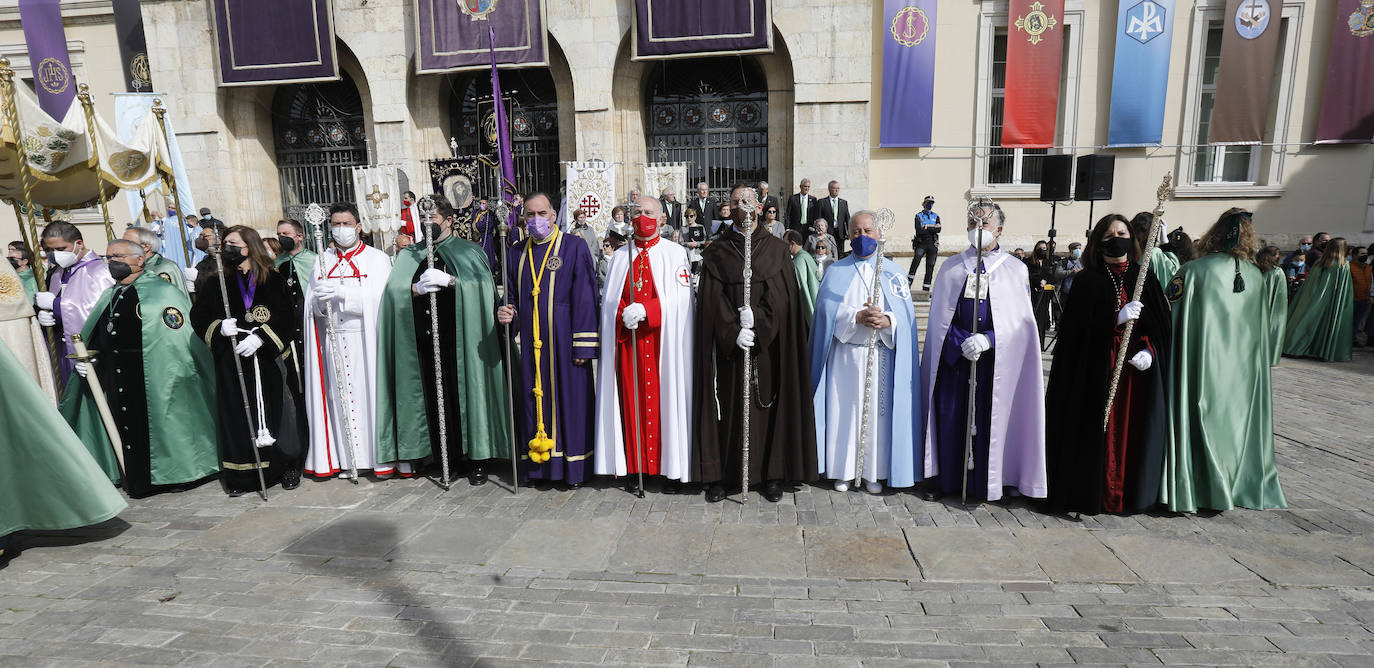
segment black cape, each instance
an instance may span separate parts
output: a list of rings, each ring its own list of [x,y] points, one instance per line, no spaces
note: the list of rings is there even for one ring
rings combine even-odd
[[[1111,377],[1117,308],[1113,284],[1105,267],[1093,267],[1077,273],[1060,322],[1046,396],[1047,466],[1049,493],[1045,504],[1050,510],[1101,513],[1106,443],[1101,423]],[[1135,350],[1141,337],[1148,337],[1155,358],[1151,367],[1143,373],[1126,364],[1122,374],[1136,374],[1146,394],[1131,410],[1122,508],[1126,512],[1144,511],[1158,502],[1168,428],[1165,399],[1165,372],[1169,367],[1171,332],[1170,307],[1152,270],[1142,293],[1143,312],[1133,331],[1130,350]],[[1124,275],[1127,294],[1133,292],[1139,267],[1133,262]]]
[[[818,478],[815,427],[809,375],[809,332],[789,248],[760,225],[753,233],[751,302],[755,320],[754,373],[750,433],[750,481],[753,485],[766,480],[812,481]],[[738,484],[741,478],[742,448],[742,389],[743,353],[735,343],[740,329],[737,310],[743,303],[743,236],[729,231],[703,251],[695,332],[693,409],[697,442],[693,462],[693,478],[706,483],[723,481],[727,488]]]

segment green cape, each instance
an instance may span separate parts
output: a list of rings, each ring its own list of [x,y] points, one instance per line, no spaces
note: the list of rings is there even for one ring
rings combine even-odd
[[[1353,286],[1349,266],[1343,263],[1340,267],[1315,266],[1309,272],[1290,305],[1284,339],[1283,355],[1315,357],[1327,361],[1350,361],[1353,344]]]
[[[180,267],[175,263],[158,253],[153,253],[146,258],[144,272],[158,276],[163,280],[177,287],[183,295],[186,295],[189,302],[190,294],[186,287],[184,275]]]
[[[195,481],[218,472],[215,370],[211,353],[189,324],[190,302],[183,292],[157,275],[145,272],[131,284],[139,296],[145,385],[149,439],[150,481],[154,486]],[[112,481],[118,481],[118,470],[108,437],[87,384],[74,377],[66,386],[60,406],[61,413]],[[119,284],[103,292],[82,330],[87,341]],[[114,388],[104,387],[106,394]]]
[[[1271,297],[1265,277],[1253,263],[1241,261],[1239,266],[1245,289],[1234,293],[1235,261],[1231,255],[1215,253],[1183,265],[1165,293],[1173,305],[1173,343],[1171,382],[1167,384],[1170,436],[1166,450],[1161,498],[1175,512],[1195,512],[1199,507],[1226,510],[1238,506],[1257,509],[1287,506],[1280,487],[1274,453],[1271,381],[1271,364],[1281,343],[1271,323],[1282,316],[1281,306]]]
[[[814,258],[807,251],[803,250],[793,255],[793,263],[797,273],[805,318],[808,325],[812,324],[813,317],[820,279],[818,266]]]
[[[451,236],[435,245],[435,251],[459,282],[451,294],[455,302],[455,319],[459,326],[454,338],[458,368],[446,372],[461,374],[458,396],[447,398],[458,402],[462,447],[471,461],[509,456],[508,400],[495,319],[495,290],[484,250],[474,243]],[[433,370],[420,367],[418,346],[432,346],[430,341],[416,342],[411,287],[416,270],[426,261],[423,243],[408,247],[397,255],[380,307],[379,358],[377,386],[377,462],[423,459],[432,453],[423,384],[434,383]]]
[[[30,302],[32,302],[36,293],[38,292],[36,279],[32,268],[19,270],[18,269],[17,273],[24,289],[28,296]]]
[[[63,420],[48,396],[41,390],[6,346],[0,342],[0,378],[6,378],[4,401],[0,403],[0,440],[5,443],[6,465],[0,468],[0,537],[26,529],[49,530],[67,529],[98,523],[114,517],[126,507],[124,499],[108,481],[77,436]]]
[[[1154,274],[1161,286],[1161,289],[1167,291],[1170,281],[1179,269],[1181,265],[1176,255],[1166,251],[1156,246],[1151,253],[1149,270]]]
[[[1273,267],[1264,274],[1265,283],[1264,287],[1270,310],[1274,317],[1270,321],[1270,333],[1274,340],[1282,342],[1287,321],[1288,305],[1288,288],[1286,275],[1281,267]],[[1274,346],[1271,366],[1277,366],[1280,362],[1283,350],[1281,346]]]
[[[279,269],[290,261],[298,283],[303,286],[309,283],[311,270],[317,257],[317,252],[306,249],[294,255],[284,254],[274,257],[274,264]]]

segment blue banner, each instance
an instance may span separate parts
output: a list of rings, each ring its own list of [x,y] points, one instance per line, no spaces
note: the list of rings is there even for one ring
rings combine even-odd
[[[882,100],[879,147],[922,147],[931,146],[937,14],[937,0],[885,0],[883,22],[879,27],[884,31]]]
[[[1117,30],[1108,141],[1108,146],[1153,146],[1161,144],[1176,0],[1120,0]]]

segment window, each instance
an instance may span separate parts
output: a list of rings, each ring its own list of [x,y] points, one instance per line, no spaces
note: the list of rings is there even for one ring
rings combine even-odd
[[[1217,86],[1216,81],[1220,63],[1221,48],[1224,31],[1222,21],[1209,21],[1205,38],[1204,55],[1201,63],[1202,69],[1196,137],[1202,142],[1197,145],[1193,161],[1193,183],[1254,183],[1256,179],[1255,173],[1259,162],[1259,146],[1212,146],[1204,141],[1209,135],[1210,124]]]
[[[994,37],[992,60],[992,76],[990,108],[990,148],[987,164],[986,181],[990,184],[1040,184],[1043,164],[1042,156],[1048,153],[1048,149],[1003,148],[1001,143],[1005,104],[1005,88],[1008,32],[1006,28],[998,28]]]

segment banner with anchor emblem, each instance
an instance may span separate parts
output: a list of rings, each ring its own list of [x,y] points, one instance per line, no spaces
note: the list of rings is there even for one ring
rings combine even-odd
[[[367,232],[383,231],[394,234],[401,226],[401,194],[395,166],[374,166],[372,167],[355,167],[352,172],[355,191],[355,200],[360,216],[363,230]]]
[[[1121,2],[1118,13],[1108,140],[1109,146],[1156,146],[1162,142],[1163,124],[1167,92],[1171,45],[1175,15],[1175,0],[1141,0],[1135,3]]]
[[[1318,143],[1369,143],[1374,137],[1374,0],[1338,0],[1328,62],[1317,139]]]
[[[492,54],[488,51],[494,37],[494,55],[498,65],[510,67],[541,67],[547,64],[547,35],[544,22],[545,9],[543,0],[415,0],[415,61],[417,74],[455,72],[490,68]]]
[[[1064,30],[1063,17],[1064,0],[1012,0],[1009,9],[1012,24],[1008,31],[1005,76],[1005,111],[1000,146],[1012,148],[1050,148],[1054,147],[1061,77]]]
[[[566,195],[569,221],[573,219],[573,213],[580,208],[587,213],[589,223],[596,231],[598,237],[604,237],[611,220],[611,210],[615,205],[615,176],[614,165],[598,161],[568,163],[566,167]]]
[[[882,103],[879,143],[881,147],[922,147],[931,145],[934,94],[937,5],[936,0],[886,0],[883,23],[876,27],[883,34],[883,53]]]
[[[1280,0],[1228,0],[1222,22],[1223,32],[1220,62],[1216,80],[1216,92],[1207,141],[1212,144],[1256,144],[1262,142],[1268,114],[1272,108],[1271,90],[1279,47],[1280,17],[1278,13],[1283,4]]]

